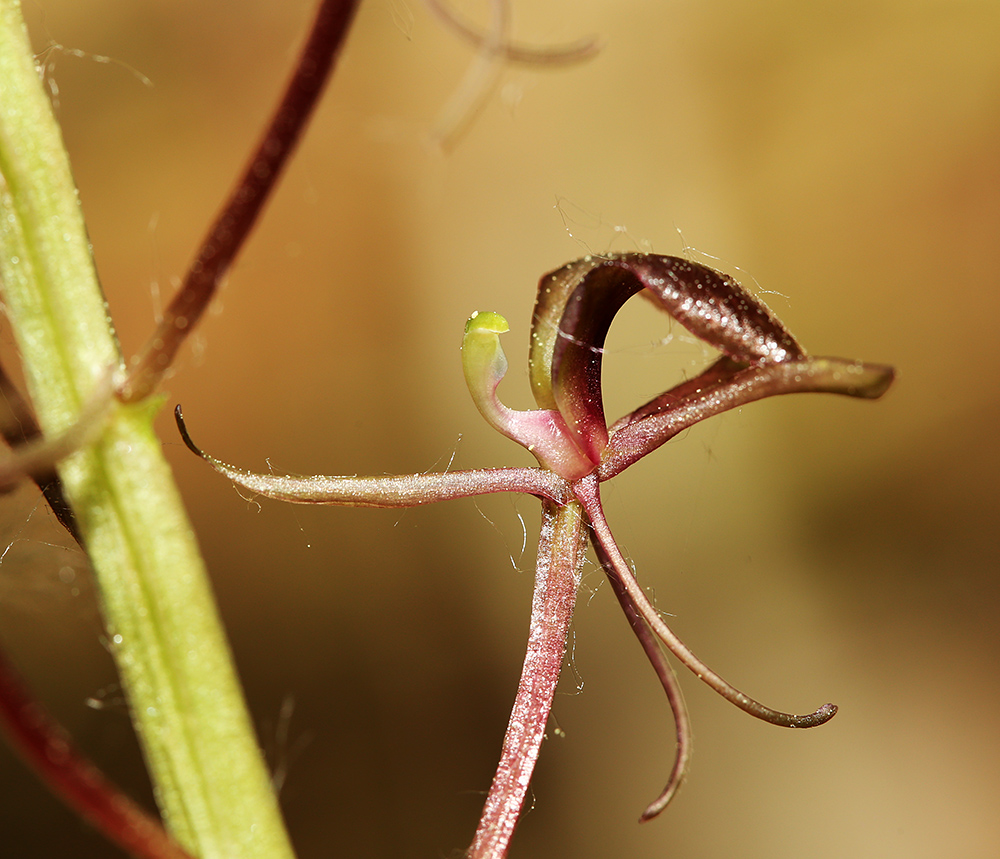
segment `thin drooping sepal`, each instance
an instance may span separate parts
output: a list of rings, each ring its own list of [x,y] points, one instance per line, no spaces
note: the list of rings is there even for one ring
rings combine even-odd
[[[617,546],[604,515],[600,499],[598,475],[591,475],[573,484],[573,490],[591,523],[593,540],[601,545],[606,572],[620,583],[632,605],[668,649],[701,680],[733,704],[753,716],[782,727],[801,728],[813,727],[825,723],[837,713],[837,706],[827,703],[810,714],[797,715],[774,710],[749,697],[731,685],[694,655],[672,631],[649,601]]]
[[[692,749],[692,732],[688,713],[679,682],[658,640],[641,616],[615,572],[610,560],[599,541],[592,541],[597,558],[604,568],[611,586],[637,639],[642,647],[664,689],[675,722],[676,750],[674,762],[665,787],[654,801],[648,805],[640,817],[640,822],[648,821],[662,812],[676,794],[686,776]]]
[[[239,486],[263,496],[292,503],[380,508],[399,508],[500,492],[518,492],[558,501],[567,497],[566,482],[556,475],[540,468],[503,468],[466,471],[361,477],[347,476],[320,476],[298,477],[256,473],[237,468],[210,456],[194,444],[187,431],[179,404],[175,409],[175,419],[183,439],[189,449]]]
[[[724,359],[709,368],[696,384],[685,383],[667,392],[615,424],[598,473],[602,481],[613,477],[685,429],[711,416],[770,396],[808,392],[832,393],[868,399],[878,398],[887,391],[895,375],[892,367],[833,358],[805,358],[741,369]]]
[[[506,854],[521,811],[543,738],[562,664],[584,558],[587,532],[579,504],[572,501],[563,506],[544,501],[527,650],[516,697],[504,740],[501,758],[490,789],[474,839],[467,853],[468,859],[502,859]]]

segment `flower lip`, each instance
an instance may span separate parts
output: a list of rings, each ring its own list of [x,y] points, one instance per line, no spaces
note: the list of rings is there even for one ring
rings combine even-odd
[[[510,409],[499,400],[496,390],[509,367],[498,336],[510,329],[506,320],[496,312],[475,312],[468,320],[462,347],[463,367],[467,384],[475,404],[483,416],[497,431],[527,448],[543,466],[568,480],[576,480],[594,471],[601,459],[590,456],[578,446],[561,413],[556,408],[521,411]]]

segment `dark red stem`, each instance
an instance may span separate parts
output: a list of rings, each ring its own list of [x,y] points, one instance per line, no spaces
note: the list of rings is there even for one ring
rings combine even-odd
[[[359,0],[323,0],[292,77],[265,133],[219,216],[208,232],[180,290],[171,302],[157,328],[134,367],[120,394],[123,401],[141,400],[153,391],[172,362],[179,348],[201,317],[246,239],[276,183],[317,103],[341,48]]]
[[[137,859],[191,859],[191,855],[167,834],[160,822],[129,799],[75,748],[64,731],[34,698],[0,649],[0,721],[8,736],[11,744],[57,796],[113,842]]]

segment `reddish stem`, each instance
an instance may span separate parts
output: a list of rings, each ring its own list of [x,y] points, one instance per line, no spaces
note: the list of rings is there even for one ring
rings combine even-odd
[[[7,732],[12,748],[16,749],[54,794],[112,841],[137,859],[191,859],[191,855],[167,834],[161,823],[126,796],[74,747],[65,732],[34,698],[0,648],[0,723]]]
[[[317,103],[338,55],[359,0],[323,0],[292,77],[265,133],[232,193],[202,244],[182,287],[172,301],[119,394],[123,402],[141,400],[153,391],[171,364],[179,348],[201,317],[246,239],[292,153]]]
[[[468,859],[501,859],[506,855],[538,757],[562,664],[585,551],[585,528],[579,505],[573,502],[561,508],[545,501],[538,554],[528,645],[516,698],[505,736],[501,757],[473,842],[467,853]]]
[[[0,366],[0,433],[9,446],[13,449],[24,443],[41,437],[41,432],[29,405]],[[79,543],[80,537],[75,517],[63,493],[61,482],[55,470],[51,468],[50,472],[33,475],[34,480],[46,499],[58,520]]]

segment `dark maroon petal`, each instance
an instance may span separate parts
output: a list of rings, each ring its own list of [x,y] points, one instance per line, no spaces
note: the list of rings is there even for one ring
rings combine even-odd
[[[598,462],[608,439],[601,388],[601,368],[605,339],[612,320],[625,301],[644,287],[625,259],[594,259],[584,262],[582,277],[580,263],[573,264],[542,281],[543,286],[556,280],[565,272],[560,285],[568,288],[551,348],[552,396],[576,443],[593,461]],[[540,318],[537,312],[533,322],[533,345]]]
[[[539,408],[553,409],[557,408],[553,388],[553,352],[559,336],[561,320],[569,297],[589,272],[604,262],[602,257],[586,257],[566,265],[543,276],[540,281],[533,317],[529,353],[529,376],[533,394]]]
[[[616,313],[630,297],[640,291],[689,330],[737,363],[758,365],[806,357],[803,349],[762,303],[745,291],[734,279],[700,264],[676,257],[632,253],[606,257],[589,257],[573,262],[541,278],[533,321],[529,363],[532,388],[539,407],[559,409],[579,447],[595,461],[602,455],[608,438],[601,391],[601,365],[606,334]]]
[[[805,357],[805,351],[763,303],[750,294],[733,278],[703,265],[677,257],[633,254],[628,259],[647,290],[644,295],[698,337],[737,361],[759,364]]]

